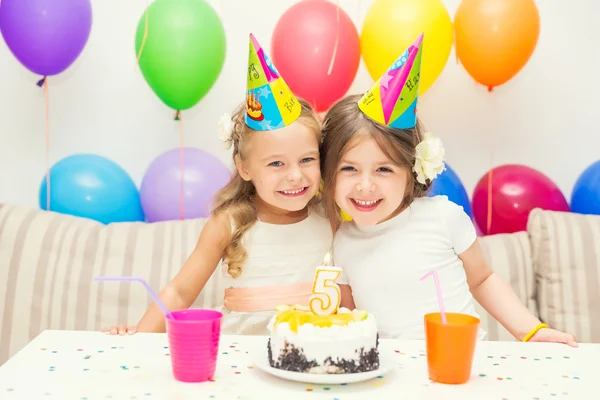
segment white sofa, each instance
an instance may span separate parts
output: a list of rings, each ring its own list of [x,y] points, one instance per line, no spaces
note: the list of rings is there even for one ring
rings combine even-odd
[[[0,365],[45,329],[96,330],[120,322],[137,323],[151,301],[142,285],[116,282],[93,282],[93,276],[137,276],[146,279],[155,290],[160,290],[176,273],[194,246],[205,221],[201,219],[155,223],[122,223],[105,225],[86,219],[20,206],[0,204]],[[481,238],[484,249],[495,270],[509,282],[529,309],[553,327],[571,332],[582,342],[600,342],[600,217],[535,210],[531,214],[527,232],[489,236]],[[219,274],[215,274],[208,283],[193,307],[215,308],[222,304],[223,291]],[[488,330],[488,340],[514,340],[511,336],[479,306],[483,327]]]

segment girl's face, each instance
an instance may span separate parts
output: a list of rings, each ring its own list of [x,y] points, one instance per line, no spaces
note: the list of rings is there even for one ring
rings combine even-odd
[[[253,183],[259,197],[266,203],[283,211],[298,211],[303,210],[318,191],[321,178],[319,159],[319,144],[316,133],[301,123],[296,122],[286,127],[272,131],[257,131],[252,133],[246,145],[245,152],[246,156],[245,160],[236,159],[236,165],[242,178]]]
[[[408,179],[408,168],[399,166],[386,156],[377,143],[372,137],[361,137],[355,139],[356,143],[350,143],[349,149],[342,157],[337,171],[335,189],[335,200],[338,206],[354,220],[358,226],[373,226],[394,216],[401,206],[406,190]]]

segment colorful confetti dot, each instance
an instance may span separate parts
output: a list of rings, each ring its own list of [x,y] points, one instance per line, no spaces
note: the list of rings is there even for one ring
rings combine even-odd
[[[482,373],[478,375],[481,377],[486,377],[487,375]]]
[[[117,347],[116,346],[112,346],[111,349],[117,349]]]
[[[341,386],[345,386],[348,384],[346,383],[341,383]]]
[[[311,392],[312,390],[313,392],[313,388],[311,387],[307,387],[306,390],[307,391]]]
[[[237,368],[237,366],[236,365],[232,365],[231,368]]]
[[[151,393],[145,393],[145,396],[151,396]]]
[[[522,356],[519,358],[523,359],[527,359],[527,357],[526,356]]]
[[[223,355],[227,355],[229,353],[227,352],[222,352]]]
[[[512,380],[512,378],[510,377],[505,378],[508,380]]]
[[[134,366],[135,369],[139,369],[141,367],[139,366]]]
[[[128,367],[126,366],[121,366],[120,368],[123,370],[128,370]]]
[[[83,358],[85,359],[89,359],[91,356],[92,355],[87,355]]]
[[[77,349],[78,353],[79,352],[83,351],[83,349]]]
[[[574,377],[572,378],[576,380],[577,380],[581,379],[580,378],[576,376]]]
[[[418,358],[415,356],[410,357],[413,359],[414,359]]]
[[[253,369],[253,366],[249,366],[246,368],[250,369]]]
[[[47,348],[41,348],[42,352],[43,351],[47,350]]]
[[[506,359],[506,357],[505,356],[501,356],[501,359]]]
[[[229,346],[229,348],[236,348],[234,347],[236,346],[233,345]]]
[[[84,368],[83,371],[89,371],[89,369],[88,368]]]
[[[552,357],[547,356],[546,359],[552,359]]]
[[[567,375],[563,375],[562,378],[568,378],[568,376]]]
[[[498,363],[494,363],[493,366],[499,366],[499,364]]]
[[[487,358],[491,358],[490,359],[494,357],[490,355],[488,355]]]
[[[497,380],[503,380],[503,378],[501,377],[497,377]]]
[[[170,353],[165,353],[165,356],[170,356]]]
[[[57,353],[57,351],[55,350],[53,350],[52,353]]]
[[[9,388],[8,387],[7,392],[12,392],[15,390],[13,388]]]
[[[103,353],[103,350],[98,350],[98,353]]]
[[[332,388],[329,387],[324,387],[323,390],[328,391]]]
[[[534,358],[535,361],[540,361],[540,359],[538,358]]]
[[[379,379],[383,379],[384,377],[385,376],[380,376],[382,375],[376,377]]]
[[[566,359],[570,359],[570,357],[569,356],[565,356],[562,358]]]
[[[237,371],[234,373],[237,375],[241,374],[241,372]]]

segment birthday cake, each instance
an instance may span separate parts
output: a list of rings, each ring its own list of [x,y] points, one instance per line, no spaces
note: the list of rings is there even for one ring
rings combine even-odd
[[[379,369],[379,340],[377,326],[374,316],[366,311],[338,308],[335,313],[327,315],[316,315],[309,307],[284,305],[276,308],[277,313],[272,319],[269,325],[270,337],[268,341],[268,356],[271,367],[284,370],[304,373],[325,374],[341,374],[358,373]]]

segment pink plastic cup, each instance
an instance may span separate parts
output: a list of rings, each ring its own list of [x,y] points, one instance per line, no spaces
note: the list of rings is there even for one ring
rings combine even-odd
[[[205,309],[184,309],[170,312],[174,319],[166,318],[166,326],[170,350],[173,375],[176,380],[183,382],[204,382],[210,380],[215,374],[220,337],[221,325],[223,314],[217,311]]]

